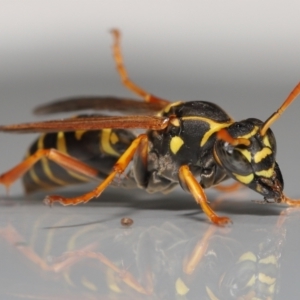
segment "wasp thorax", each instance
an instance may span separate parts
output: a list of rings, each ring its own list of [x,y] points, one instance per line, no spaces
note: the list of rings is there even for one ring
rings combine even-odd
[[[275,159],[276,155],[276,143],[275,138],[271,130],[269,128],[264,136],[261,136],[260,129],[263,123],[262,121],[255,119],[249,119],[239,122],[235,122],[226,129],[233,140],[238,139],[249,140],[249,145],[240,144],[234,145],[229,141],[225,141],[221,139],[217,139],[214,148],[214,153],[216,161],[225,169],[229,176],[261,194],[266,198],[273,198],[277,199],[281,197],[281,193],[283,188],[283,181],[281,173]]]

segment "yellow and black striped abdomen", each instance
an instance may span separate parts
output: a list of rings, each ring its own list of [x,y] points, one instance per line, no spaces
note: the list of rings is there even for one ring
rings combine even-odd
[[[105,129],[97,131],[85,131],[63,132],[44,134],[39,137],[32,145],[29,150],[26,157],[30,156],[40,149],[55,149],[71,156],[98,170],[98,177],[102,179],[106,177],[110,172],[114,164],[120,155],[128,148],[135,136],[134,134],[127,130],[117,129]],[[48,189],[90,181],[90,179],[74,172],[67,170],[56,163],[43,156],[23,177],[23,182],[26,192],[30,193],[39,190]]]

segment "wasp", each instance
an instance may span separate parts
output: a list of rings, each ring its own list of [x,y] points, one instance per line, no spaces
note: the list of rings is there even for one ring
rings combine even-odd
[[[123,85],[131,91],[141,97],[145,101],[112,97],[81,97],[58,100],[35,109],[36,114],[77,111],[85,109],[104,110],[123,113],[125,116],[83,115],[62,120],[57,120],[1,126],[0,131],[27,133],[38,132],[43,134],[32,144],[24,161],[0,176],[0,182],[8,188],[18,178],[22,177],[26,192],[42,190],[98,179],[102,182],[94,189],[84,194],[71,198],[67,198],[57,195],[46,196],[45,203],[50,204],[58,202],[64,205],[75,205],[88,202],[92,199],[98,197],[110,184],[115,185],[115,178],[126,171],[124,179],[116,185],[126,188],[141,188],[151,193],[156,192],[168,193],[179,185],[193,196],[211,222],[222,226],[232,221],[227,217],[217,215],[209,205],[205,192],[206,188],[213,187],[230,178],[262,195],[265,202],[284,203],[288,205],[300,206],[300,201],[288,198],[283,192],[284,184],[282,175],[276,159],[276,140],[270,127],[296,98],[300,92],[300,81],[277,111],[272,114],[265,122],[254,118],[235,122],[219,105],[206,101],[172,102],[154,95],[142,89],[129,78],[123,60],[120,43],[121,34],[115,28],[112,32],[113,40],[113,57]],[[133,133],[132,129],[143,129],[147,131],[137,136]]]

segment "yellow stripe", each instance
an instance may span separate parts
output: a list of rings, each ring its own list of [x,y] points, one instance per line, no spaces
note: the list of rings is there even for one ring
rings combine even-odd
[[[78,130],[76,131],[75,132],[75,137],[78,141],[79,140],[83,137],[81,136],[87,131],[83,130]]]
[[[67,185],[67,183],[55,177],[52,172],[49,166],[49,162],[47,158],[46,157],[42,157],[41,160],[42,167],[45,174],[49,179],[59,185]],[[45,134],[44,134],[42,135],[41,135],[38,141],[38,149],[44,149],[44,140]]]
[[[271,178],[273,176],[274,172],[274,168],[273,166],[267,170],[264,170],[255,172],[256,175],[261,176],[268,178]]]
[[[68,154],[67,146],[66,143],[65,136],[64,132],[58,132],[57,135],[57,142],[56,147],[58,151],[63,153]],[[87,182],[91,180],[86,177],[81,175],[80,175],[77,173],[66,169],[66,170],[70,176],[84,182]]]
[[[40,179],[35,172],[32,166],[28,172],[28,173],[30,177],[36,185],[37,185],[43,188],[43,189],[47,189],[51,188],[51,185],[50,185],[46,183],[41,180]]]
[[[102,151],[110,155],[119,157],[119,153],[115,151],[111,145],[110,140],[110,138],[112,130],[110,129],[102,129],[101,134],[100,146],[100,150],[104,150]]]
[[[184,141],[179,136],[175,136],[171,139],[170,144],[170,148],[174,155],[175,154],[176,154],[184,143]]]
[[[257,132],[259,128],[256,126],[255,125],[253,129],[250,133],[236,137],[239,138],[243,138],[248,139],[255,135]]]
[[[200,143],[201,148],[204,144],[205,144],[212,134],[218,131],[223,128],[225,128],[229,126],[233,123],[233,120],[231,120],[227,122],[220,123],[204,117],[193,116],[190,116],[186,117],[182,117],[182,120],[192,120],[204,122],[208,124],[210,128],[204,135]]]
[[[232,173],[236,178],[239,181],[245,184],[248,184],[253,180],[254,176],[252,173],[248,175],[244,176],[234,173]]]
[[[272,150],[269,148],[268,147],[264,147],[263,149],[255,153],[254,158],[254,162],[257,163],[261,162],[264,158],[270,154],[272,154]]]
[[[175,106],[177,106],[183,103],[182,101],[178,101],[178,102],[171,103],[165,107],[162,111],[157,114],[157,116],[162,116],[164,114],[168,114],[171,108]]]
[[[87,288],[87,289],[92,291],[94,292],[98,290],[97,286],[86,278],[85,276],[82,276],[81,281],[82,285]]]

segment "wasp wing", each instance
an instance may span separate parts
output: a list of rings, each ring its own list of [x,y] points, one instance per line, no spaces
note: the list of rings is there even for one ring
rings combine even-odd
[[[44,132],[46,133],[64,131],[62,132],[81,130],[98,130],[106,128],[114,128],[121,129],[125,128],[130,129],[142,129],[161,130],[167,127],[169,122],[169,118],[165,117],[153,116],[95,116],[74,118],[59,120],[54,120],[31,123],[15,124],[14,125],[0,126],[0,131],[6,132],[17,133],[29,133]]]
[[[56,101],[43,105],[37,107],[34,111],[35,114],[40,115],[51,114],[55,113],[76,111],[89,109],[98,110],[118,111],[127,114],[148,114],[162,110],[168,103],[167,101],[163,102],[147,102],[137,101],[133,99],[129,98],[121,98],[106,96],[102,97],[94,96],[88,96],[84,97],[77,97],[64,99],[60,99]]]

